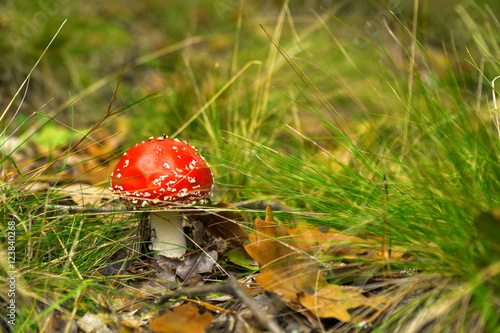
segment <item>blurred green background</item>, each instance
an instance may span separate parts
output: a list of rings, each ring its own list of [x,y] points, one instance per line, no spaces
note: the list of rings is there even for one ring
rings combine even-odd
[[[134,140],[163,133],[171,134],[179,127],[249,60],[266,61],[271,43],[260,25],[272,32],[283,4],[279,1],[260,2],[231,0],[211,1],[76,1],[56,0],[50,1],[12,0],[0,5],[0,45],[2,52],[0,59],[0,106],[5,107],[64,20],[68,20],[34,73],[21,112],[28,115],[43,106],[45,112],[51,114],[61,109],[73,98],[82,96],[72,107],[73,111],[64,111],[59,117],[66,125],[74,121],[76,127],[88,126],[98,119],[109,103],[124,58],[128,52],[129,67],[124,75],[118,101],[130,103],[156,91],[161,95],[128,113]],[[351,86],[360,98],[364,98],[362,79],[349,63],[346,53],[366,75],[378,75],[380,68],[365,40],[353,33],[350,28],[375,41],[377,37],[392,42],[385,25],[396,31],[403,29],[397,19],[411,26],[413,1],[291,1],[280,41],[285,48],[304,61],[300,65],[319,87],[330,91],[342,89],[341,84],[325,77],[334,74],[353,81]],[[462,9],[475,20],[481,20],[485,7],[493,14],[499,11],[498,1],[442,1],[420,1],[419,38],[440,49],[442,44],[455,43],[460,56],[466,52],[462,46],[472,42],[465,17],[459,15]],[[289,92],[295,88],[291,83],[300,84],[293,71],[285,66],[277,70],[271,81],[272,85]],[[256,70],[252,67],[229,92],[244,95],[256,79]],[[222,102],[231,95],[225,93],[214,106],[222,119],[229,119],[235,111]],[[348,101],[342,99],[342,90],[331,100],[342,108]],[[270,90],[269,104],[284,98],[279,92]],[[332,12],[349,27],[333,19],[324,10]],[[242,118],[248,109],[237,104]],[[190,127],[200,126],[195,121]]]
[[[67,21],[31,76],[27,93],[23,90],[2,121],[4,125],[12,120],[10,131],[23,124],[15,134],[34,133],[34,142],[52,148],[72,135],[50,136],[52,131],[84,130],[99,120],[109,106],[125,57],[127,62],[113,108],[118,108],[142,101],[122,116],[103,125],[109,134],[124,137],[118,148],[123,149],[145,138],[165,134],[189,141],[210,157],[211,163],[221,166],[214,171],[222,183],[246,185],[246,176],[228,174],[227,162],[246,163],[256,157],[242,151],[230,138],[239,137],[267,146],[285,150],[305,159],[310,139],[332,151],[340,147],[325,128],[332,123],[355,143],[376,151],[385,144],[378,142],[382,136],[398,150],[401,130],[395,130],[395,123],[406,117],[406,108],[399,98],[409,90],[408,78],[415,74],[432,87],[460,86],[471,103],[476,103],[473,94],[490,94],[486,80],[482,92],[478,92],[478,72],[471,63],[471,58],[480,63],[485,77],[493,78],[498,72],[498,66],[491,56],[498,53],[497,37],[494,33],[499,3],[495,1],[289,1],[159,1],[37,1],[19,0],[0,4],[0,104],[4,109],[63,22]],[[341,162],[347,162],[348,153],[336,151],[336,155]],[[39,125],[53,116],[55,120],[41,130]],[[22,122],[35,112],[37,122]],[[282,55],[266,32],[280,45]],[[290,67],[283,54],[293,60]]]

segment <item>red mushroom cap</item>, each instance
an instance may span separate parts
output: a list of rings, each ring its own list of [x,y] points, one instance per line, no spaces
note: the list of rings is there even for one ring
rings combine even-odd
[[[205,160],[196,151],[193,147],[176,139],[161,137],[141,142],[129,149],[120,160],[111,176],[111,190],[122,199],[136,205],[146,206],[151,205],[163,205],[171,203],[182,204],[191,204],[205,200],[211,193],[213,186],[213,179],[212,174]]]

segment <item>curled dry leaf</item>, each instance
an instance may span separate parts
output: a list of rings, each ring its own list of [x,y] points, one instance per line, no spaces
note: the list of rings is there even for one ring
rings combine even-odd
[[[211,233],[216,236],[229,241],[235,248],[243,248],[246,241],[248,241],[248,233],[238,224],[242,219],[241,213],[236,210],[236,207],[227,203],[221,202],[214,206],[217,208],[228,209],[227,211],[222,210],[211,214],[204,218],[203,221],[205,228]]]
[[[251,244],[246,245],[246,249],[250,256],[259,264],[261,271],[255,278],[262,288],[277,294],[286,302],[295,308],[296,304],[300,304],[312,312],[312,314],[322,318],[335,318],[346,322],[351,321],[351,316],[346,310],[363,306],[377,307],[374,301],[362,295],[360,290],[354,287],[347,288],[328,284],[316,259],[308,255],[310,248],[304,248],[304,244],[299,244],[289,233],[286,227],[276,224],[273,218],[271,208],[267,207],[265,220],[257,218],[254,223],[255,233],[249,236]]]

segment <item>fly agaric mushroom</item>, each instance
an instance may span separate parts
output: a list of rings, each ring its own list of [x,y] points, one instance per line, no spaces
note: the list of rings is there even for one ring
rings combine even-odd
[[[111,176],[111,190],[123,200],[139,207],[158,206],[173,206],[203,203],[211,193],[213,186],[213,179],[212,174],[204,158],[197,153],[196,149],[184,142],[164,136],[140,142],[127,151],[118,163]],[[157,212],[151,212],[150,219],[152,249],[169,258],[180,257],[185,253],[186,241],[182,227],[182,216],[178,210],[172,209],[167,209]]]

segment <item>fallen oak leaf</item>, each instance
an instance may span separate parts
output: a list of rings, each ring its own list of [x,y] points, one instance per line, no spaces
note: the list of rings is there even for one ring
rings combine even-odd
[[[377,260],[385,258],[380,248],[382,244],[382,239],[373,235],[369,239],[343,234],[342,232],[332,228],[328,228],[321,229],[309,223],[299,223],[293,228],[288,228],[288,232],[293,238],[297,247],[312,255],[316,255],[321,258],[325,255],[331,255],[348,259],[354,259]],[[391,247],[390,256],[391,261],[396,261],[402,259],[407,250],[399,247]]]
[[[298,247],[302,248],[308,253],[314,255],[323,252],[334,250],[340,248],[345,244],[360,245],[362,244],[367,246],[374,243],[361,238],[354,236],[345,235],[333,228],[328,228],[325,230],[321,230],[317,227],[308,223],[300,223],[295,226],[295,228],[288,228],[288,232],[293,238]]]
[[[351,316],[347,310],[364,306],[368,306],[375,307],[373,300],[367,298],[361,294],[359,289],[354,287],[348,287],[329,284],[329,285],[315,291],[315,293],[304,293],[300,298],[300,303],[310,311],[317,317],[322,318],[334,318],[346,322],[351,322]]]
[[[317,278],[320,271],[319,263],[295,247],[285,227],[281,225],[277,225],[272,216],[271,208],[268,206],[265,220],[257,218],[254,223],[255,233],[249,235],[250,243],[245,246],[247,252],[259,265],[261,269],[259,274],[255,278],[258,284],[263,288],[279,295],[287,302],[299,303],[299,295],[305,290],[315,285],[319,282],[320,287],[327,285],[326,280]]]
[[[150,325],[150,329],[155,332],[162,333],[182,333],[186,332],[195,333],[205,333],[205,327],[209,325],[213,320],[213,316],[208,312],[200,314],[199,309],[187,304],[185,304],[171,310],[167,310],[165,314],[151,321]]]
[[[276,224],[273,218],[271,208],[267,207],[265,220],[257,218],[254,223],[255,234],[248,235],[251,243],[245,246],[249,255],[256,260],[260,267],[260,273],[255,278],[262,288],[277,294],[292,308],[296,308],[296,304],[300,304],[319,318],[334,318],[347,322],[351,321],[351,317],[347,310],[363,306],[377,307],[376,302],[362,295],[361,291],[355,287],[348,288],[329,284],[324,277],[318,262],[304,251],[309,249],[298,245],[290,235],[284,226]]]

